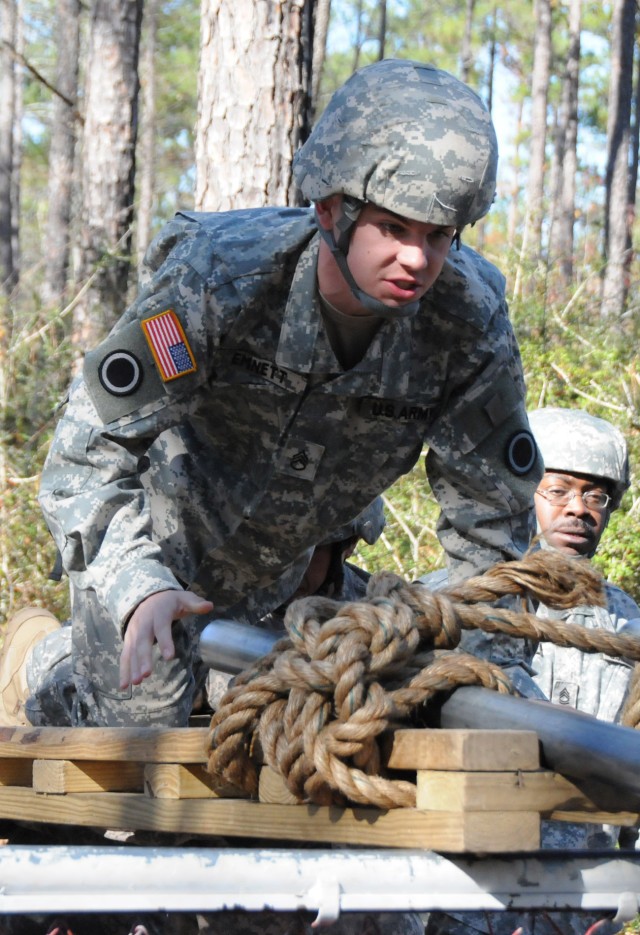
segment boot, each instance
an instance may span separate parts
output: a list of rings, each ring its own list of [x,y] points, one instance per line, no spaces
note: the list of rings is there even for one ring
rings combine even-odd
[[[25,705],[30,693],[28,686],[26,673],[28,660],[33,649],[46,635],[60,627],[60,623],[55,616],[48,611],[35,607],[28,607],[22,609],[7,622],[2,647],[0,651],[0,727],[31,726],[25,712]]]

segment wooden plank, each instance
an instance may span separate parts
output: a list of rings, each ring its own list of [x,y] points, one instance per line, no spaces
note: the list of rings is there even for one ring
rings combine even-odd
[[[285,805],[298,805],[299,803],[297,799],[289,789],[283,776],[275,770],[266,765],[261,768],[259,776],[259,801],[262,803],[269,803]]]
[[[225,787],[220,787],[206,771],[205,766],[200,764],[190,766],[177,764],[147,764],[144,769],[144,790],[146,795],[155,798],[184,799],[211,798],[226,798],[245,797],[240,791]]]
[[[134,793],[70,794],[63,796],[44,796],[24,788],[0,789],[0,816],[37,822],[47,822],[115,829],[151,830],[206,835],[373,846],[431,849],[454,853],[495,853],[537,849],[539,845],[539,816],[534,813],[482,813],[428,812],[415,809],[393,809],[385,812],[370,808],[336,808],[263,804],[243,799],[155,799]]]
[[[144,764],[123,762],[84,761],[76,762],[64,760],[33,760],[33,788],[36,792],[53,794],[105,792],[143,791],[144,773]]]
[[[632,827],[640,823],[640,814],[631,812],[608,812],[598,811],[577,813],[572,811],[566,811],[559,809],[543,816],[546,819],[568,822],[579,822],[601,824],[611,824]]]
[[[421,769],[488,771],[521,769],[534,770],[540,767],[538,737],[534,731],[463,729],[400,729],[390,734],[386,765],[392,769],[415,770]]]
[[[0,758],[109,761],[191,763],[203,763],[207,761],[207,746],[208,728],[84,728],[80,727],[68,728],[45,727],[41,728],[0,728]]]
[[[31,786],[32,782],[32,764],[30,760],[20,760],[4,758],[0,760],[0,786]]]
[[[547,813],[555,809],[582,811],[596,811],[596,806],[582,792],[563,776],[549,771],[458,772],[427,770],[417,770],[417,808],[447,811],[534,811]]]

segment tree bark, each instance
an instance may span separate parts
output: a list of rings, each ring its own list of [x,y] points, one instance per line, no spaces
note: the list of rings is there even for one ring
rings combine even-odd
[[[472,42],[472,35],[475,0],[466,0],[465,15],[465,21],[461,54],[461,78],[463,82],[469,83],[473,63]]]
[[[326,52],[327,39],[330,19],[331,0],[316,0],[315,8],[312,63],[312,81],[311,104],[313,116],[318,114],[319,95]]]
[[[386,0],[378,0],[379,21],[378,28],[378,55],[377,57],[379,61],[383,60],[385,56],[386,33],[387,11],[387,7]]]
[[[56,10],[56,31],[57,63],[55,88],[59,92],[54,99],[49,159],[48,182],[47,250],[43,296],[45,303],[61,303],[65,296],[69,271],[72,209],[74,198],[74,165],[77,136],[76,121],[76,105],[78,93],[80,0],[58,0]]]
[[[631,114],[633,71],[633,57],[637,9],[636,0],[615,0],[613,7],[607,141],[607,163],[605,185],[604,257],[606,264],[603,277],[601,315],[619,323],[624,312],[628,293],[631,256],[631,222],[633,211],[628,199],[631,150]]]
[[[154,204],[156,148],[156,71],[155,67],[156,55],[158,11],[158,0],[146,0],[144,19],[145,33],[143,43],[143,54],[141,63],[142,113],[139,152],[140,157],[139,162],[139,204],[136,222],[136,244],[139,264],[143,258],[151,238]]]
[[[542,246],[542,227],[544,208],[544,189],[547,124],[547,112],[548,94],[551,66],[551,0],[535,0],[534,6],[536,22],[531,93],[531,134],[530,155],[526,201],[526,213],[520,262],[517,278],[519,284],[522,280],[522,266],[536,269],[540,259]]]
[[[85,94],[86,108],[82,153],[82,193],[83,201],[80,252],[80,277],[85,284],[92,276],[91,283],[76,311],[74,322],[74,342],[81,350],[91,347],[107,333],[120,316],[126,305],[131,246],[131,227],[134,197],[135,153],[139,85],[138,72],[138,57],[143,0],[93,0]]]
[[[296,203],[296,195],[291,169],[293,154],[309,133],[312,54],[312,29],[314,0],[203,0],[199,81],[199,103],[196,139],[196,206],[202,210],[222,210],[271,204],[286,205]]]
[[[16,109],[16,88],[17,80],[15,59],[12,53],[15,50],[18,30],[18,9],[16,0],[2,0],[0,7],[0,39],[2,43],[0,47],[0,286],[5,294],[10,294],[18,280],[17,259],[14,255],[14,230],[18,223],[14,210],[15,155],[14,136]]]
[[[582,0],[570,0],[569,15],[569,42],[565,72],[563,78],[561,110],[556,136],[552,177],[554,181],[552,223],[549,252],[550,264],[555,270],[563,288],[568,290],[573,280],[573,267],[576,178],[578,166],[577,149],[578,127],[578,98],[580,74],[581,34],[581,12]]]

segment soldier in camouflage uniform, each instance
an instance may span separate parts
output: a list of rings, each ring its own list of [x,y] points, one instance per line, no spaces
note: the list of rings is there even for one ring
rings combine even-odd
[[[617,508],[630,482],[626,440],[615,426],[582,410],[546,408],[529,413],[530,423],[545,464],[545,475],[534,497],[541,548],[557,549],[570,556],[592,558],[613,510]],[[542,692],[542,697],[610,722],[620,721],[633,666],[623,659],[545,643],[540,644],[534,656],[532,695]],[[558,913],[432,913],[426,935],[510,935],[521,926],[523,935],[583,935],[598,917],[586,912]],[[540,605],[537,615],[581,626],[619,632],[631,620],[640,620],[640,608],[623,590],[606,582],[607,607],[581,606],[559,612]],[[619,828],[594,824],[543,821],[542,826],[542,847],[557,849],[600,849],[616,846]]]
[[[43,472],[40,501],[72,583],[73,644],[69,718],[75,724],[185,725],[192,703],[194,630],[206,612],[254,623],[296,592],[315,545],[352,518],[414,464],[427,444],[426,471],[442,511],[438,529],[455,580],[522,553],[531,537],[531,498],[543,470],[526,418],[521,361],[507,313],[502,274],[458,240],[464,227],[485,215],[494,198],[498,148],[490,116],[476,94],[449,74],[417,62],[386,60],[362,69],[338,90],[294,162],[294,176],[312,208],[270,208],[215,214],[182,212],[164,228],[147,252],[144,288],[109,337],[86,356],[83,373],[74,383]]]

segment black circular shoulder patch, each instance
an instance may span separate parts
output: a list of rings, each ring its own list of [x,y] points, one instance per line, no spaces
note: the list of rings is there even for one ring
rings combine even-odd
[[[140,363],[136,356],[127,350],[117,350],[108,354],[100,363],[98,369],[98,377],[105,390],[113,396],[127,396],[135,392],[141,384],[143,379],[143,371]]]
[[[528,473],[536,463],[537,449],[535,441],[531,432],[523,430],[516,433],[510,438],[507,444],[506,455],[506,465],[511,472],[517,475],[523,475]]]

